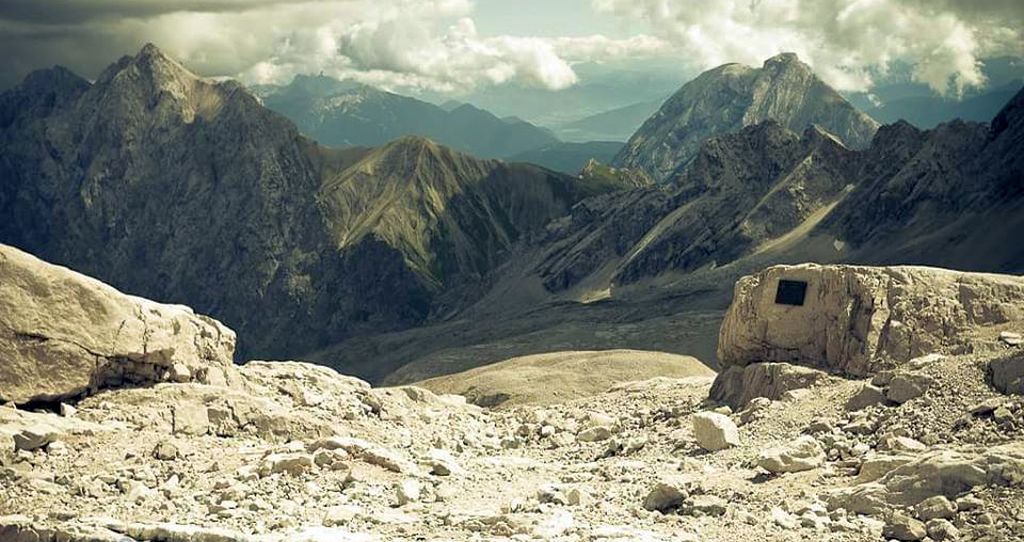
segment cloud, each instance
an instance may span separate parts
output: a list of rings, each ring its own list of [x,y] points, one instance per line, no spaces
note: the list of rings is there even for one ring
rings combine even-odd
[[[511,83],[556,90],[571,86],[579,80],[571,65],[575,62],[655,53],[663,41],[645,35],[619,40],[599,35],[568,38],[480,35],[472,18],[472,0],[211,0],[80,0],[66,13],[51,0],[6,0],[0,8],[0,46],[19,60],[0,68],[0,81],[10,84],[30,69],[61,62],[90,77],[116,58],[152,41],[202,75],[238,77],[249,83],[283,83],[300,73],[322,73],[390,88],[415,88],[446,92],[465,92],[481,86]]]
[[[1004,54],[1024,55],[1024,5],[1018,0],[982,0],[970,2],[947,0],[591,0],[596,9],[647,22],[658,36],[670,42],[703,69],[728,62],[757,64],[777,52],[794,51],[831,84],[842,90],[868,90],[877,76],[897,62],[911,63],[913,79],[931,86],[937,93],[959,95],[967,88],[983,85],[985,80],[980,68],[980,58]]]

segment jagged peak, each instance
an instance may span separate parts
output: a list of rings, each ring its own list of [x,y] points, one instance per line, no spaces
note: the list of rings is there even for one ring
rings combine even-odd
[[[813,73],[811,67],[800,59],[796,53],[790,52],[783,52],[771,57],[764,61],[762,68],[767,71],[776,72],[795,70],[799,70]]]
[[[123,57],[104,71],[97,80],[97,83],[109,82],[126,70],[133,69],[143,73],[155,83],[160,84],[173,81],[180,82],[189,82],[199,80],[200,77],[166,54],[154,44],[146,43],[136,55]]]

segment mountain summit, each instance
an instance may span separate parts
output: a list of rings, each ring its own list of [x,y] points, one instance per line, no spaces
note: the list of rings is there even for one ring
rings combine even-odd
[[[746,126],[772,120],[792,131],[801,132],[809,125],[814,124],[836,136],[848,147],[858,149],[867,147],[880,124],[855,108],[814,74],[811,68],[792,53],[783,53],[766,60],[760,69],[738,64],[727,64],[705,72],[685,85],[642,125],[615,159],[615,165],[642,168],[658,180],[664,181],[695,158],[702,142],[710,137],[735,132]]]

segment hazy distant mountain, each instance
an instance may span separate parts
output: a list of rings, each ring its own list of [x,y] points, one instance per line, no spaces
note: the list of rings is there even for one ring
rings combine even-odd
[[[579,77],[579,82],[571,87],[556,91],[540,88],[522,86],[514,83],[480,88],[455,99],[475,104],[501,117],[516,116],[540,126],[553,128],[594,115],[642,102],[662,101],[679,87],[689,77],[681,71],[677,61],[663,65],[645,66],[641,69],[631,69],[588,63],[572,66]],[[442,103],[450,99],[448,95],[427,92],[420,97],[431,102]]]
[[[899,120],[905,120],[920,128],[932,128],[943,122],[958,119],[988,122],[1012,98],[1024,82],[1024,59],[1013,57],[984,58],[980,67],[986,83],[981,88],[967,88],[962,96],[940,96],[930,86],[913,80],[912,66],[897,63],[883,76],[877,76],[875,85],[867,92],[853,92],[845,94],[852,103],[882,123],[893,123]]]
[[[593,159],[603,163],[609,163],[625,144],[619,141],[590,141],[579,143],[558,143],[531,150],[508,157],[508,160],[533,163],[558,171],[570,174],[576,174]]]
[[[989,121],[1011,99],[1024,82],[1018,81],[1000,88],[961,99],[946,98],[934,95],[906,97],[887,101],[882,105],[869,108],[864,110],[879,122],[892,123],[901,120],[905,120],[920,128],[933,128],[939,124],[956,118],[973,121]]]
[[[471,292],[474,281],[504,259],[512,243],[539,230],[583,198],[620,188],[528,165],[476,159],[417,137],[406,137],[376,149],[332,150],[301,136],[291,122],[264,107],[246,89],[233,82],[214,83],[199,78],[149,44],[139,54],[115,62],[92,84],[60,67],[33,73],[18,87],[0,95],[0,217],[0,241],[105,280],[123,290],[161,300],[185,303],[222,320],[239,332],[243,356],[290,357],[366,330],[380,331],[415,325],[435,309],[447,290],[457,286]]]
[[[600,140],[613,140],[624,141],[630,138],[644,122],[659,109],[664,102],[664,98],[630,105],[606,111],[564,124],[555,128],[556,135],[565,141],[582,142]]]
[[[421,135],[462,151],[483,157],[498,158],[509,156],[531,149],[558,142],[557,138],[549,131],[519,120],[503,120],[488,112],[467,104],[446,103],[444,107],[356,83],[338,81],[328,77],[299,75],[285,87],[262,87],[258,89],[267,107],[293,120],[303,132],[323,144],[333,146],[375,146],[405,135]]]
[[[704,140],[710,137],[735,132],[744,127],[773,119],[789,130],[802,131],[813,123],[835,135],[851,148],[862,148],[868,145],[879,124],[857,109],[816,76],[810,68],[791,53],[784,53],[767,60],[761,69],[737,64],[727,64],[706,72],[685,85],[642,125],[615,159],[615,165],[642,168],[658,180],[664,180],[694,159]]]
[[[771,120],[706,140],[689,166],[670,178],[667,185],[590,199],[576,206],[560,230],[548,239],[536,272],[550,291],[564,290],[587,281],[591,289],[627,284],[668,273],[686,273],[729,265],[745,259],[765,264],[782,261],[847,261],[879,264],[914,263],[973,270],[1024,272],[1024,251],[1017,242],[1024,223],[1024,92],[1020,90],[989,125],[956,120],[924,132],[904,122],[882,127],[867,150],[850,150],[830,134],[812,126],[799,135]],[[595,276],[606,282],[595,287]]]

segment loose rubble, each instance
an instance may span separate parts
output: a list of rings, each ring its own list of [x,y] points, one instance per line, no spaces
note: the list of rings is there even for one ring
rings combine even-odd
[[[379,389],[326,368],[299,362],[252,362],[228,369],[217,384],[176,377],[135,387],[101,387],[51,405],[0,405],[0,540],[213,542],[372,541],[736,541],[1018,540],[1024,528],[1024,397],[997,388],[992,366],[1021,353],[1001,338],[1004,331],[1024,328],[1020,319],[997,323],[973,324],[964,331],[974,349],[888,358],[886,364],[863,363],[869,373],[855,378],[781,361],[747,364],[724,398],[715,399],[710,378],[662,378],[619,384],[606,392],[555,403],[488,409],[414,386]],[[902,286],[882,296],[898,305]]]

